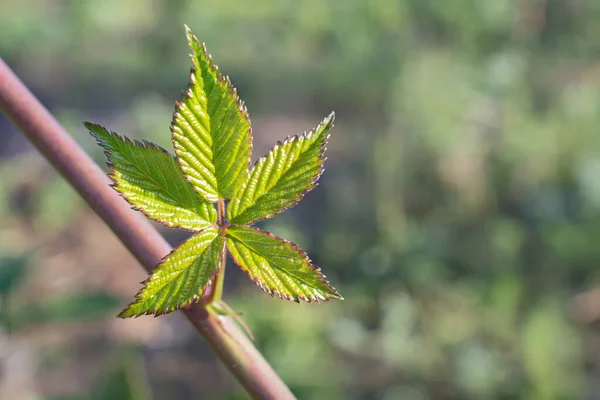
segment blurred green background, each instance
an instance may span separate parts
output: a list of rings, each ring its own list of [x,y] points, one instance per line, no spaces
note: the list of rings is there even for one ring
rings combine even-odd
[[[600,3],[596,0],[470,0],[204,1],[112,0],[0,1],[0,54],[99,164],[105,159],[80,122],[89,119],[130,137],[145,138],[170,148],[169,125],[174,105],[186,85],[189,64],[183,26],[186,22],[207,46],[221,70],[228,74],[249,108],[254,130],[254,161],[278,139],[311,128],[333,109],[337,115],[322,183],[296,207],[262,226],[301,245],[347,300],[304,306],[269,298],[232,266],[228,270],[225,298],[242,313],[256,336],[256,344],[300,399],[600,399]],[[175,399],[231,400],[248,398],[181,315],[120,321],[114,315],[133,298],[146,274],[96,216],[33,149],[6,118],[0,115],[0,399]],[[183,240],[186,233],[159,228],[173,245]]]

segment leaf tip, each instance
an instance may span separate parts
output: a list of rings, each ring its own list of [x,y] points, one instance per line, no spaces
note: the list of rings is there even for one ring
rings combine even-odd
[[[330,114],[324,119],[329,120],[332,122],[334,122],[335,118],[335,111],[332,110]]]
[[[87,121],[84,121],[83,124],[92,136],[98,140],[100,140],[100,138],[105,136],[109,134],[108,130],[102,126],[98,124]]]
[[[95,125],[95,124],[88,121],[83,121],[83,125],[89,130],[92,130]]]
[[[334,126],[335,118],[335,113],[333,110],[328,116],[324,118],[317,128],[316,127],[315,131],[319,131],[320,130],[325,133],[326,133]]]
[[[330,296],[325,299],[326,301],[331,299],[340,300],[344,300],[344,297],[335,289],[329,285],[331,288]]]
[[[130,305],[119,313],[117,316],[119,318],[124,319],[131,318],[135,317],[136,318],[140,316],[140,315],[132,311],[131,306],[132,305]]]
[[[193,61],[194,66],[197,66],[195,61],[198,57],[207,59],[212,66],[212,61],[206,47],[205,43],[199,41],[199,40],[192,31],[187,24],[184,24],[186,35],[187,40],[190,47],[192,51],[191,57]]]
[[[187,39],[191,46],[191,44],[194,37],[195,39],[195,37],[190,27],[186,24],[184,24],[184,27]]]

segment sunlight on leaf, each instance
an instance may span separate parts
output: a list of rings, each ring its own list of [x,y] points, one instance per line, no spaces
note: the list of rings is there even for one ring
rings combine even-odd
[[[310,132],[290,137],[273,148],[269,154],[260,158],[249,173],[248,168],[252,144],[251,128],[246,109],[229,80],[221,74],[204,47],[186,26],[187,39],[192,51],[192,67],[189,86],[181,101],[177,102],[171,128],[176,157],[172,157],[167,151],[149,142],[133,142],[95,124],[84,123],[105,151],[112,171],[113,188],[137,209],[147,216],[170,227],[177,227],[199,232],[170,253],[154,270],[134,301],[119,316],[124,318],[149,314],[159,315],[173,311],[199,300],[211,283],[216,286],[205,298],[206,305],[221,304],[225,253],[228,248],[236,263],[264,290],[283,299],[311,302],[342,298],[297,245],[266,232],[245,225],[274,216],[295,205],[307,192],[315,187],[323,170],[325,147],[335,117],[333,112]],[[209,203],[218,201],[218,209]]]
[[[228,77],[224,77],[213,63],[205,48],[186,26],[188,41],[193,53],[191,56],[193,64],[189,86],[181,102],[177,103],[171,127],[172,135],[176,153],[183,172],[196,191],[209,201],[217,201],[219,197],[230,198],[247,176],[251,150],[251,135],[250,122],[246,108],[239,98]]]
[[[314,188],[323,170],[325,146],[328,136],[328,132],[333,125],[334,113],[331,113],[314,131],[291,137],[282,143],[278,143],[266,156],[260,158],[251,170],[249,177],[235,194],[228,207],[228,217],[231,222],[237,224],[248,224],[263,219],[269,218],[297,204],[307,192]]]
[[[156,315],[173,311],[189,304],[199,299],[210,280],[217,271],[220,256],[223,249],[223,238],[215,227],[210,227],[200,232],[183,243],[169,254],[154,270],[151,277],[145,282],[146,286],[136,295],[137,300],[121,313],[119,317],[129,317],[152,313]]]
[[[175,159],[165,150],[149,142],[135,142],[117,135],[96,124],[84,123],[90,132],[105,150],[112,170],[111,177],[115,183],[114,187],[134,208],[143,212],[149,217],[169,227],[177,227],[195,231],[206,228],[216,221],[216,213],[213,205],[201,199],[185,179],[180,170]]]
[[[227,246],[235,262],[241,269],[249,274],[252,280],[264,290],[271,294],[275,294],[282,298],[295,301],[303,300],[307,302],[316,302],[333,298],[341,299],[339,293],[326,281],[319,268],[313,265],[304,252],[292,243],[264,231],[249,227],[235,225],[228,228],[227,235]]]

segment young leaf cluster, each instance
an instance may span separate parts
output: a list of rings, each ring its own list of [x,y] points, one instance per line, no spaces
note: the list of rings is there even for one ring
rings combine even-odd
[[[272,217],[295,205],[314,187],[323,170],[325,148],[334,117],[333,112],[312,131],[278,142],[270,152],[251,166],[250,161],[252,145],[251,125],[246,108],[228,78],[222,75],[201,43],[186,26],[187,39],[191,49],[192,68],[188,88],[176,105],[171,127],[175,156],[155,144],[130,140],[93,123],[84,123],[105,151],[115,190],[136,209],[152,219],[172,228],[180,228],[195,232],[189,239],[178,246],[158,264],[133,302],[119,316],[124,317],[167,313],[199,300],[213,283],[222,284],[216,277],[223,270],[226,250],[241,270],[266,292],[293,301],[317,302],[341,297],[302,250],[293,243],[251,226],[255,222]]]

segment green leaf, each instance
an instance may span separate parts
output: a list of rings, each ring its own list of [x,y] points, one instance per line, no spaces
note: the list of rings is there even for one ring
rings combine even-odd
[[[218,234],[217,228],[213,226],[198,233],[183,243],[169,254],[155,269],[149,279],[144,282],[146,286],[136,295],[136,301],[127,307],[119,316],[123,318],[148,314],[157,314],[168,313],[200,299],[211,279],[217,271],[221,254],[224,249],[224,237]]]
[[[224,77],[213,63],[205,48],[186,26],[187,38],[193,54],[191,56],[193,64],[188,88],[181,101],[177,103],[171,126],[173,143],[182,171],[195,190],[206,199],[213,202],[217,201],[219,197],[230,198],[247,176],[251,150],[251,133],[250,122],[246,108],[239,98],[228,77]]]
[[[187,39],[191,49],[192,66],[189,84],[181,100],[177,102],[171,125],[171,131],[176,157],[170,156],[166,150],[147,142],[131,141],[94,124],[86,123],[87,127],[105,149],[117,191],[138,210],[170,227],[179,227],[198,232],[163,259],[156,267],[135,299],[119,316],[124,317],[168,313],[200,299],[209,285],[214,284],[216,289],[206,298],[208,309],[217,314],[224,313],[235,316],[235,312],[222,307],[221,297],[223,277],[219,270],[226,246],[238,265],[260,286],[272,295],[295,301],[317,302],[342,297],[325,279],[321,272],[295,244],[249,226],[253,222],[272,217],[293,206],[310,190],[314,188],[323,170],[327,140],[334,121],[333,113],[323,120],[313,131],[292,137],[278,144],[249,171],[252,142],[250,122],[247,111],[228,78],[222,75],[212,61],[205,48],[186,26]],[[218,211],[209,203],[218,201]],[[225,211],[225,200],[230,200]]]
[[[199,197],[184,177],[173,156],[161,147],[145,141],[141,143],[124,138],[98,125],[90,123],[84,124],[105,150],[112,171],[110,175],[115,183],[114,188],[119,193],[137,210],[141,211],[150,218],[162,223],[169,227],[176,227],[196,231],[206,228],[216,221],[216,212],[214,206]]]
[[[228,206],[228,219],[235,224],[249,224],[259,220],[269,218],[297,204],[307,192],[316,186],[318,179],[322,173],[325,158],[324,153],[329,131],[333,124],[335,113],[331,113],[317,128],[310,132],[288,138],[283,143],[279,143],[265,156],[260,158],[252,169],[248,178],[234,195]]]
[[[292,243],[269,233],[252,227],[231,225],[227,231],[227,247],[234,261],[243,271],[247,272],[254,282],[271,295],[276,294],[281,298],[296,301],[316,302],[333,298],[342,298],[336,290],[326,281],[319,268],[313,265],[304,252]]]

